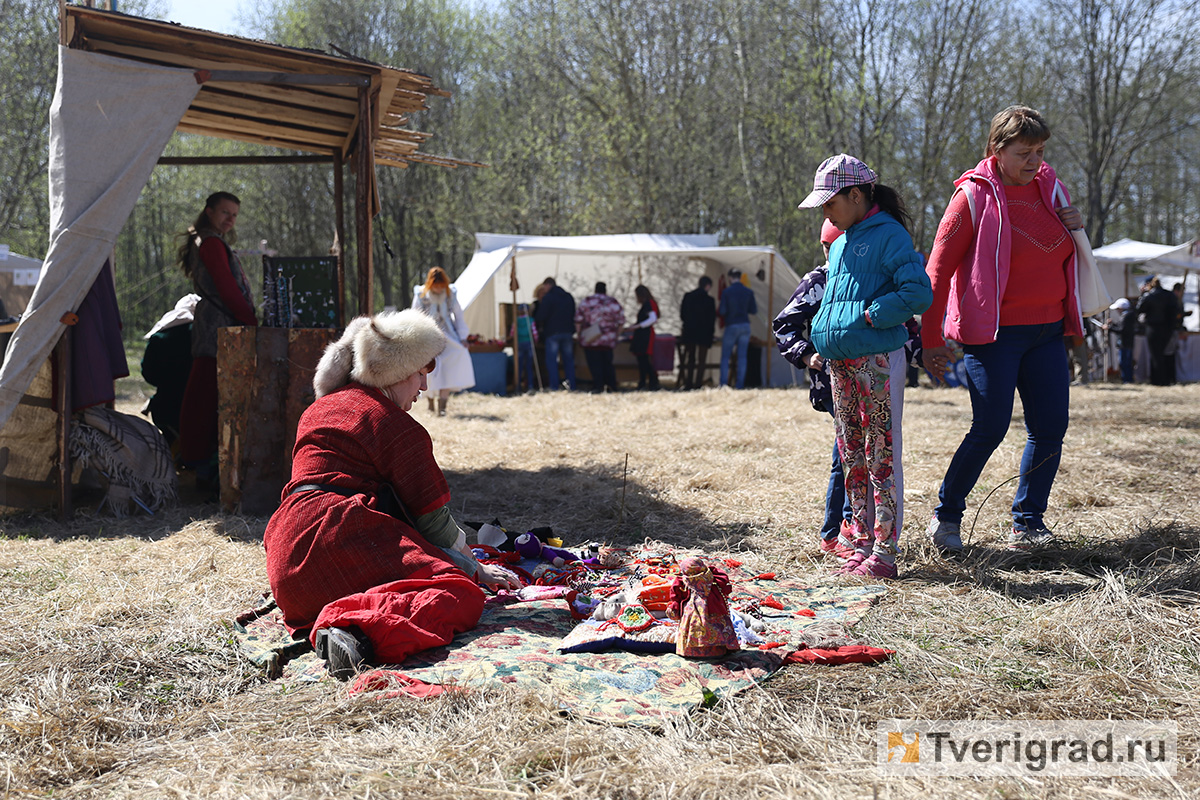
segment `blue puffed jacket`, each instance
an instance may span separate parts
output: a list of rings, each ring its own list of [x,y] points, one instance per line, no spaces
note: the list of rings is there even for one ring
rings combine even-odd
[[[821,305],[812,327],[812,343],[825,359],[846,360],[873,354],[890,352],[902,347],[909,336],[904,324],[911,316],[923,313],[932,303],[932,292],[922,256],[915,251],[910,235],[894,217],[881,210],[852,225],[830,248],[828,279]],[[864,309],[870,310],[871,326],[864,317]]]

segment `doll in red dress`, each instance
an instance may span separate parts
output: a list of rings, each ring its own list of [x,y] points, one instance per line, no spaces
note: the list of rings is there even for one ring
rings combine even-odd
[[[724,571],[717,567],[708,565],[700,558],[688,557],[679,562],[679,575],[672,584],[668,616],[680,620],[676,643],[676,654],[686,657],[715,657],[740,648],[726,599],[732,589],[730,580]]]

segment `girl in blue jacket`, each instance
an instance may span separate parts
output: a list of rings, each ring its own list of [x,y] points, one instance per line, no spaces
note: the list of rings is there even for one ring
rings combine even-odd
[[[889,578],[897,576],[896,560],[902,516],[902,491],[893,462],[893,445],[899,451],[899,412],[905,378],[904,345],[909,336],[904,322],[927,309],[932,301],[931,284],[907,230],[908,214],[895,190],[877,183],[877,175],[863,162],[844,153],[823,161],[816,174],[813,191],[798,206],[804,208],[821,207],[827,220],[845,232],[830,248],[828,280],[819,312],[813,322],[812,343],[830,366],[837,437],[852,518],[842,550],[849,553],[839,573]]]

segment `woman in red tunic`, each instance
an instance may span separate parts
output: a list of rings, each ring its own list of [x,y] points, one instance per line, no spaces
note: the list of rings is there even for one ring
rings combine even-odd
[[[264,535],[270,585],[290,631],[306,632],[334,675],[346,679],[368,662],[397,663],[416,651],[448,643],[457,634],[477,625],[485,597],[478,584],[517,589],[517,579],[496,566],[478,564],[466,544],[465,534],[448,513],[449,487],[434,458],[428,432],[408,414],[446,341],[431,317],[410,310],[354,319],[339,340],[328,347],[313,378],[317,400],[302,416],[298,426],[291,478]]]
[[[230,246],[236,242],[235,227],[240,208],[240,200],[229,192],[216,192],[208,197],[204,208],[188,231],[178,254],[185,275],[193,281],[193,292],[201,297],[194,310],[191,337],[192,362],[180,410],[180,449],[178,459],[182,467],[195,468],[198,479],[209,480],[214,479],[217,449],[218,399],[217,345],[219,328],[257,325],[249,283],[236,252]]]

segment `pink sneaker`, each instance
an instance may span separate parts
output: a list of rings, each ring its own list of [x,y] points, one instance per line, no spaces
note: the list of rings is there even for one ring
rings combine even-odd
[[[861,552],[868,552],[870,548],[865,548],[861,551],[853,545],[848,545],[840,538],[836,541],[834,553],[837,558],[844,561],[851,559]]]
[[[838,549],[838,542],[836,538],[832,539],[819,538],[819,552],[823,555],[831,555],[836,556]]]
[[[851,570],[847,570],[844,574],[850,574],[887,579],[896,578],[898,574],[898,569],[894,562],[890,563],[880,560],[873,555],[864,559]]]
[[[870,553],[861,551],[852,550],[850,555],[846,557],[840,567],[835,570],[835,574],[843,575],[848,574],[857,574],[855,572],[868,557]]]

